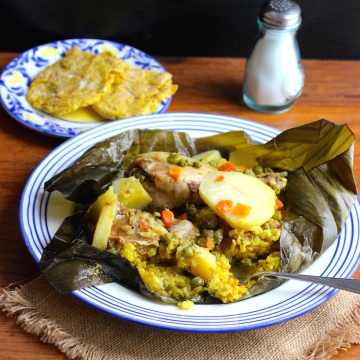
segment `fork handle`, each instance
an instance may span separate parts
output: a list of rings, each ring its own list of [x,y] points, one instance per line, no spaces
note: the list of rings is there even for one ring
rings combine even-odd
[[[264,272],[261,276],[277,277],[297,280],[301,281],[314,283],[344,290],[356,293],[360,293],[360,280],[329,277],[325,277],[309,275],[297,274],[280,273]]]

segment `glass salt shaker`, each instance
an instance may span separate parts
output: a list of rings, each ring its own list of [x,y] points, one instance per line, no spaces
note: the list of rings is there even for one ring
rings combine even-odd
[[[246,69],[243,87],[243,99],[246,105],[252,109],[260,112],[269,113],[280,113],[285,112],[291,108],[295,101],[301,94],[304,83],[304,72],[301,63],[299,48],[296,38],[297,31],[301,24],[301,11],[299,6],[295,2],[288,0],[271,0],[265,2],[262,7],[261,12],[258,18],[259,32],[255,45],[246,63]]]

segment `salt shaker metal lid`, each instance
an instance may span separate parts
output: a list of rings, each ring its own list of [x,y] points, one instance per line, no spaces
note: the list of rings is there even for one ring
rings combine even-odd
[[[266,25],[273,28],[282,29],[290,29],[298,27],[301,23],[301,10],[298,4],[293,1],[289,0],[269,0],[263,4],[259,18]]]

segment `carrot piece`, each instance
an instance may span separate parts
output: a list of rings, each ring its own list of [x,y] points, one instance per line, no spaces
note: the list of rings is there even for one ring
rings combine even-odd
[[[142,232],[146,232],[150,227],[149,223],[145,220],[141,219],[138,220],[140,231]]]
[[[219,175],[215,180],[217,182],[222,182],[224,180],[224,176],[223,175]]]
[[[180,220],[183,220],[187,219],[187,213],[184,213],[178,216],[179,221]]]
[[[205,243],[205,247],[209,249],[210,250],[212,250],[214,247],[214,243],[213,239],[209,238],[210,239],[207,239]]]
[[[282,201],[277,198],[276,197],[275,205],[275,209],[277,210],[283,207],[284,206],[282,202]]]
[[[239,168],[241,172],[243,172],[247,170],[249,168],[243,165],[240,165]]]
[[[227,161],[218,168],[219,171],[229,171],[236,170],[236,165],[229,161]]]
[[[171,167],[168,174],[170,175],[168,176],[170,176],[176,180],[180,178],[182,171],[183,170],[182,167]]]
[[[216,208],[217,210],[221,212],[226,213],[230,212],[231,208],[232,208],[233,202],[232,200],[221,200],[217,203]]]
[[[166,228],[171,226],[173,224],[174,220],[174,214],[171,210],[167,209],[163,209],[161,213],[161,218]]]
[[[252,207],[244,204],[238,203],[237,203],[232,211],[233,214],[241,218],[245,217],[249,215]]]

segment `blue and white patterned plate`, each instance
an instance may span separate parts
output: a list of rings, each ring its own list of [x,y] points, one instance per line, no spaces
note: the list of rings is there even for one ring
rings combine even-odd
[[[122,44],[109,41],[94,39],[70,39],[68,40],[58,41],[38,46],[31,49],[25,52],[14,59],[6,66],[1,75],[0,80],[0,97],[2,105],[13,118],[22,124],[36,131],[47,135],[67,138],[72,137],[99,125],[106,123],[106,121],[100,120],[99,121],[81,122],[61,119],[41,111],[34,109],[27,100],[26,97],[30,84],[39,71],[52,64],[64,56],[66,51],[72,47],[77,46],[84,51],[90,51],[94,53],[100,53],[106,50],[110,51],[118,57],[124,60],[133,68],[138,68],[156,71],[165,71],[162,65],[149,55],[135,48]],[[161,103],[154,114],[165,112],[171,101],[171,97]]]
[[[189,332],[213,333],[243,331],[265,327],[284,322],[300,316],[319,306],[331,298],[338,291],[324,286],[290,280],[275,289],[247,300],[229,304],[204,305],[196,304],[193,310],[188,311],[179,309],[176,305],[171,305],[151,300],[116,283],[87,288],[73,292],[73,296],[87,304],[103,312],[128,321],[162,329]],[[100,141],[124,131],[136,128],[149,129],[169,129],[186,132],[193,137],[200,137],[233,130],[244,130],[256,141],[263,143],[273,138],[279,133],[277,129],[251,121],[222,115],[197,113],[167,113],[156,115],[143,116],[109,123],[68,140],[55,149],[39,164],[30,177],[23,191],[19,213],[22,232],[26,244],[35,261],[39,262],[44,248],[49,242],[64,218],[71,213],[71,203],[55,192],[50,194],[44,191],[44,182],[68,166],[86,150],[91,146]],[[357,200],[340,236],[330,248],[303,273],[309,274],[347,278],[353,275],[360,263],[360,204]]]

